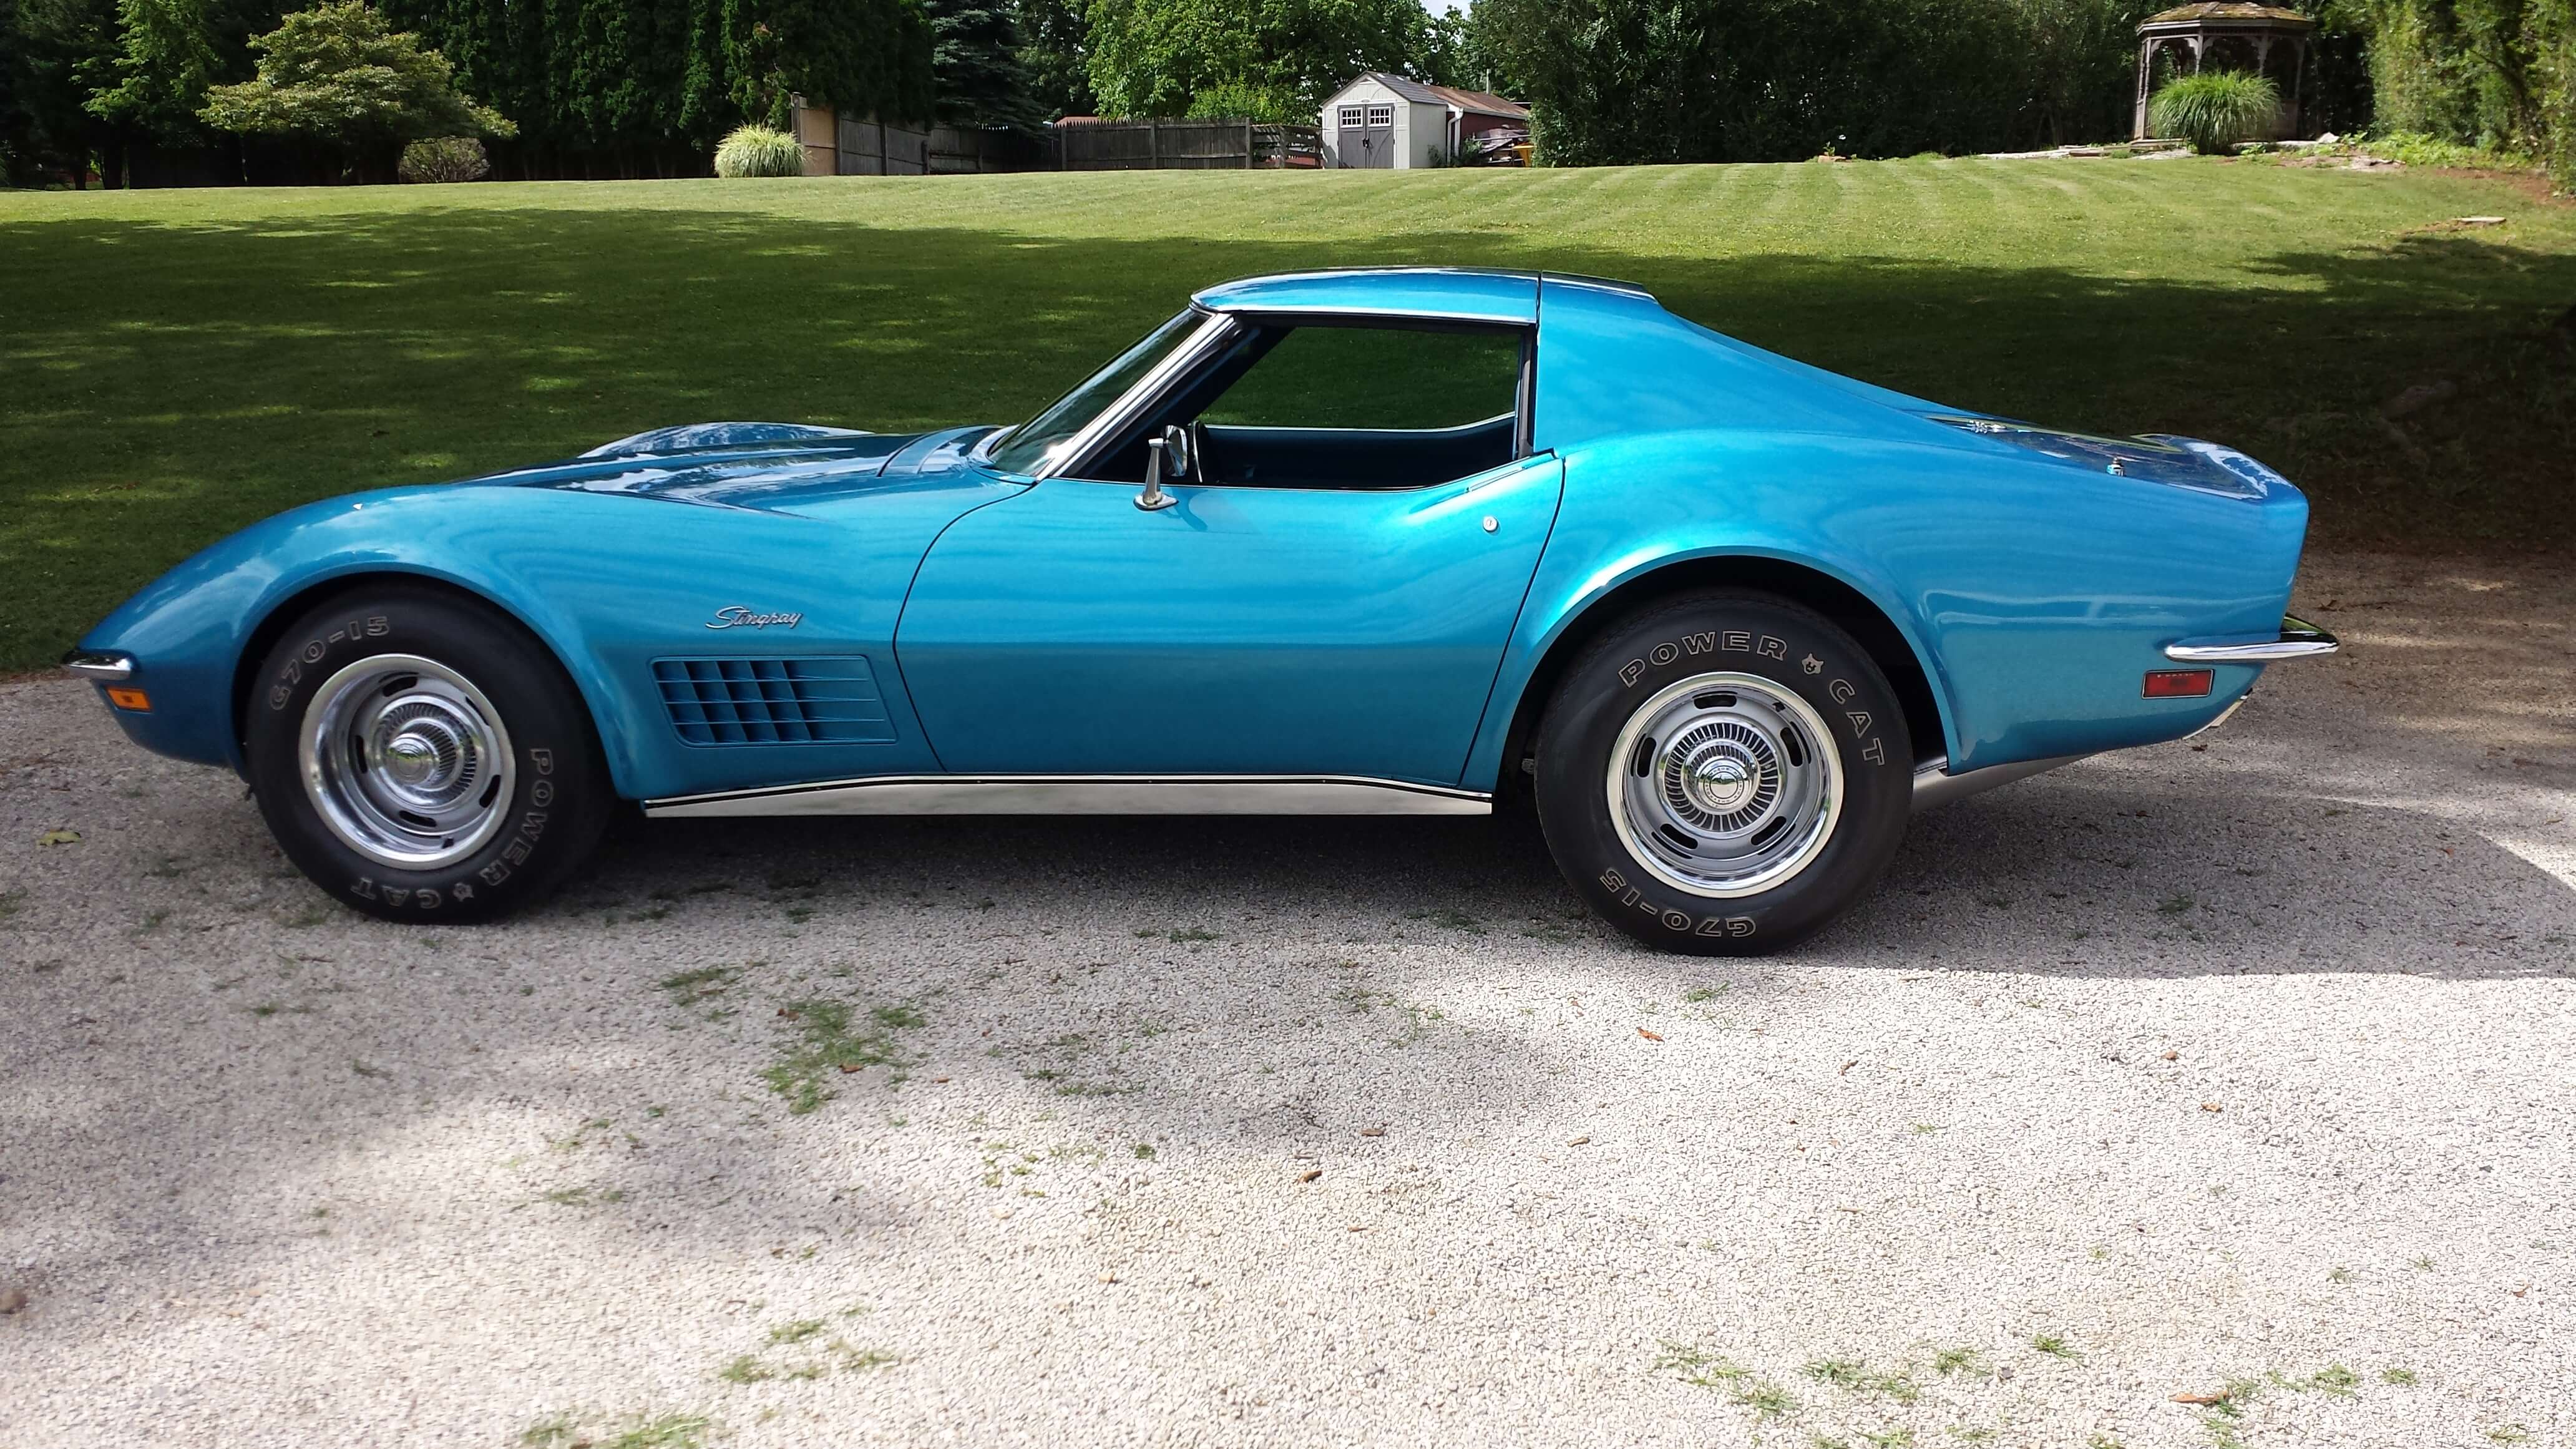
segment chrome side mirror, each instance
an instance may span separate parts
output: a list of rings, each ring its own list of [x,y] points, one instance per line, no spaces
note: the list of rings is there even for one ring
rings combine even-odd
[[[1189,478],[1193,461],[1188,432],[1179,425],[1165,427],[1161,436],[1147,440],[1148,456],[1145,488],[1133,501],[1140,510],[1155,511],[1172,506],[1178,500],[1162,488],[1166,471],[1175,482]]]

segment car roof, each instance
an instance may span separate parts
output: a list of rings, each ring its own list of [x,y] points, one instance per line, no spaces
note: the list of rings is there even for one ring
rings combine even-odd
[[[1537,319],[1541,274],[1533,271],[1425,266],[1391,266],[1319,270],[1240,279],[1200,291],[1192,300],[1204,309],[1221,312],[1396,316],[1444,320],[1534,324]],[[1549,274],[1546,280],[1605,286],[1644,294],[1630,285]]]

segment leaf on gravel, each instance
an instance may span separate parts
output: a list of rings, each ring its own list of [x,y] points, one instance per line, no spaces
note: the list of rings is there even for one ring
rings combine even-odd
[[[1659,1043],[1665,1039],[1659,1034],[1642,1026],[1637,1029],[1640,1037],[1646,1040]]]
[[[1383,1125],[1360,1129],[1358,1135],[1364,1137],[1381,1137],[1385,1135],[1387,1128]]]
[[[2223,1107],[2218,1103],[2205,1101],[2199,1104],[2202,1111],[2210,1113],[2218,1113],[2223,1111]]]
[[[2213,1405],[2229,1401],[2230,1397],[2225,1391],[2201,1394],[2178,1393],[2171,1396],[2171,1402],[2192,1405]]]
[[[1591,1142],[1591,1138],[1587,1135],[1583,1135],[1572,1139],[1568,1142],[1567,1146],[1580,1146],[1587,1145]]]
[[[38,843],[44,846],[62,845],[81,842],[82,837],[78,831],[67,828],[58,828],[47,832],[40,836]]]
[[[2178,1051],[2174,1050],[2167,1050],[2161,1054],[2161,1060],[2173,1061],[2178,1059]]]
[[[1299,1175],[1298,1180],[1301,1184],[1318,1180],[1322,1174],[1322,1168],[1309,1170]]]
[[[28,1296],[23,1289],[13,1288],[0,1293],[0,1315],[13,1315],[24,1310],[28,1303]]]

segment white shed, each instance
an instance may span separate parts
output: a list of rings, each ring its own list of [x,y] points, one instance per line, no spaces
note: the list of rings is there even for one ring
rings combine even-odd
[[[1452,146],[1449,106],[1432,88],[1406,78],[1380,72],[1363,73],[1324,102],[1319,123],[1326,167],[1374,168],[1414,168],[1432,165],[1439,154]]]

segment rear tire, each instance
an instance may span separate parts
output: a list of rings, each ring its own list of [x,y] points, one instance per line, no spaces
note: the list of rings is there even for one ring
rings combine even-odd
[[[1659,949],[1707,955],[1759,954],[1791,946],[1823,927],[1867,892],[1895,853],[1911,812],[1912,767],[1903,707],[1866,651],[1825,618],[1788,601],[1753,593],[1701,593],[1663,601],[1612,626],[1569,670],[1549,702],[1538,735],[1535,798],[1548,846],[1568,880],[1613,926]]]
[[[520,624],[482,605],[431,590],[391,586],[345,594],[310,611],[287,629],[260,668],[246,712],[245,745],[250,781],[260,809],[282,850],[311,880],[352,908],[387,920],[473,922],[495,919],[549,895],[591,854],[616,803],[591,721],[576,689],[550,652]]]

